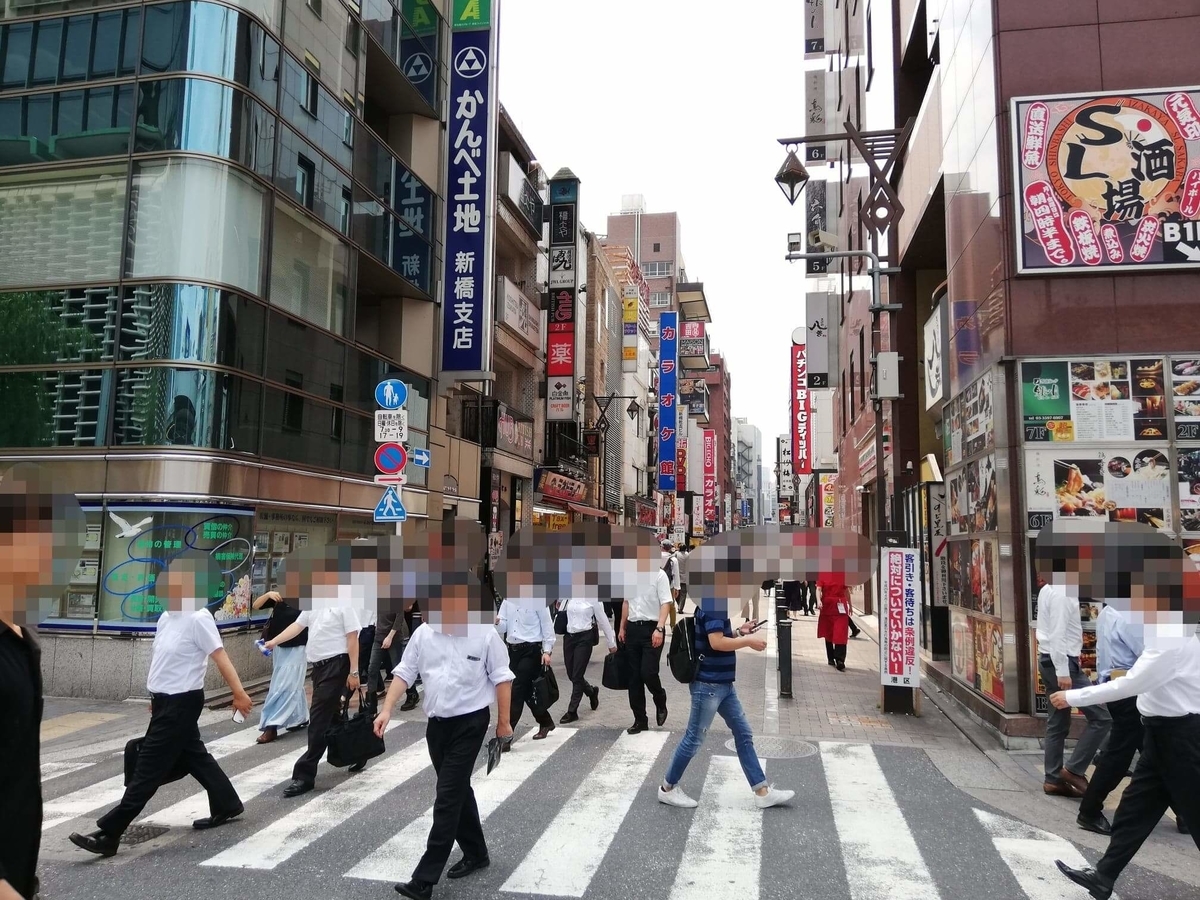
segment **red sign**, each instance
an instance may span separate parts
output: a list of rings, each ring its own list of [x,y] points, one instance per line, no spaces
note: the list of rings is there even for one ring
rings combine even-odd
[[[677,480],[677,491],[686,491],[687,473],[687,439],[681,439],[677,441],[676,453],[677,455],[676,476]]]
[[[586,497],[586,487],[582,482],[545,469],[539,469],[538,473],[537,490],[545,496],[576,502],[583,502]]]
[[[718,518],[716,480],[716,435],[714,430],[706,428],[703,432],[703,492],[704,518],[706,523],[715,522]]]
[[[1049,184],[1044,181],[1035,181],[1026,187],[1024,193],[1025,204],[1032,219],[1037,238],[1050,262],[1057,266],[1071,265],[1075,259],[1075,249],[1068,231],[1064,226],[1061,205]]]
[[[810,404],[807,379],[806,345],[793,343],[792,350],[791,383],[792,449],[792,472],[796,475],[808,475],[812,473],[810,434]]]
[[[1031,105],[1026,113],[1022,143],[1022,163],[1027,169],[1035,170],[1044,162],[1047,139],[1046,131],[1049,109],[1044,103],[1038,102]]]
[[[550,332],[547,336],[547,346],[546,369],[548,377],[573,377],[575,370],[575,347],[573,330],[563,332]]]
[[[386,475],[393,475],[402,471],[407,463],[407,453],[404,447],[398,443],[388,442],[380,445],[374,455],[375,464],[378,471]]]

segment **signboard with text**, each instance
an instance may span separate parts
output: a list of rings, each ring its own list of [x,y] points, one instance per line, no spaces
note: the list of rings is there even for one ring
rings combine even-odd
[[[658,490],[664,492],[676,492],[677,408],[678,314],[674,312],[663,312],[660,317],[659,380],[658,388],[659,404],[658,427],[658,465],[657,482]]]
[[[791,348],[791,440],[792,472],[799,476],[812,474],[810,443],[810,400],[808,390],[806,348],[804,344],[793,344]]]
[[[882,607],[880,617],[880,662],[881,684],[890,687],[920,688],[920,616],[922,583],[919,574],[919,553],[916,549],[886,547],[881,550],[880,578],[882,583]]]
[[[577,216],[579,196],[579,181],[566,170],[550,182],[550,260],[551,264],[550,303],[547,319],[546,372],[551,381],[568,381],[570,386],[570,395],[547,399],[547,419],[553,421],[573,420],[575,413],[576,330],[576,304],[579,285],[578,270],[575,260],[577,244]]]
[[[702,434],[703,446],[703,492],[704,520],[705,524],[714,523],[718,520],[717,487],[716,470],[716,432],[712,429],[704,429]]]

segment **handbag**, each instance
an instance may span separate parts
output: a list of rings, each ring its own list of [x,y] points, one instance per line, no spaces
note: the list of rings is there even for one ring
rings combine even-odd
[[[136,738],[131,740],[126,744],[124,752],[124,784],[127,788],[132,782],[136,770],[138,758],[145,738]],[[186,758],[181,755],[168,775],[159,782],[159,786],[169,784],[182,779],[189,774]]]
[[[554,632],[558,635],[567,635],[568,619],[565,603],[562,603],[556,614],[554,620]]]
[[[345,697],[340,715],[326,732],[325,737],[328,747],[328,762],[334,767],[344,767],[360,763],[381,755],[385,752],[384,738],[376,736],[373,730],[373,719],[367,711],[364,694],[360,688],[359,695],[359,711],[354,717],[349,717],[349,694]]]
[[[591,632],[591,645],[594,647],[599,644],[600,634],[598,623],[594,617]]]
[[[541,673],[532,683],[533,696],[537,704],[537,708],[541,710],[548,710],[558,701],[560,694],[556,678],[552,669],[548,666],[543,666]]]
[[[629,685],[629,679],[628,662],[624,645],[619,644],[616,652],[605,655],[603,668],[602,683],[605,688],[620,691],[627,690]]]

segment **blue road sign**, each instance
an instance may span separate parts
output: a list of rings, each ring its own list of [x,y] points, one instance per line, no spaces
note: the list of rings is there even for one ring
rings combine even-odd
[[[375,398],[379,407],[386,410],[394,410],[405,406],[408,394],[408,387],[398,379],[388,379],[379,383],[375,390]]]
[[[431,464],[431,460],[430,451],[426,449],[414,448],[411,453],[411,460],[414,465],[424,468],[429,468]]]
[[[379,445],[374,455],[376,467],[381,473],[389,475],[401,472],[407,464],[408,458],[407,453],[402,445],[390,442]]]
[[[378,523],[403,522],[407,520],[407,512],[402,502],[400,495],[395,486],[388,486],[376,507],[374,511],[374,521]]]

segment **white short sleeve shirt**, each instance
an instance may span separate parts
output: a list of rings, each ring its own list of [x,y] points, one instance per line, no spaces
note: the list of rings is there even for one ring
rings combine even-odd
[[[224,645],[212,615],[206,608],[193,612],[163,612],[157,623],[147,684],[148,691],[153,694],[180,694],[204,689],[208,658]]]
[[[423,709],[427,716],[435,718],[448,718],[476,712],[491,705],[496,699],[495,685],[514,680],[514,676],[508,665],[508,651],[501,636],[493,629],[461,636],[442,633],[423,624],[414,631],[394,674],[411,687],[419,676],[424,683]]]
[[[347,634],[356,633],[361,629],[358,613],[354,608],[346,606],[336,606],[316,611],[308,610],[301,612],[296,621],[308,628],[308,641],[306,645],[306,660],[310,663],[320,662],[348,652]]]

